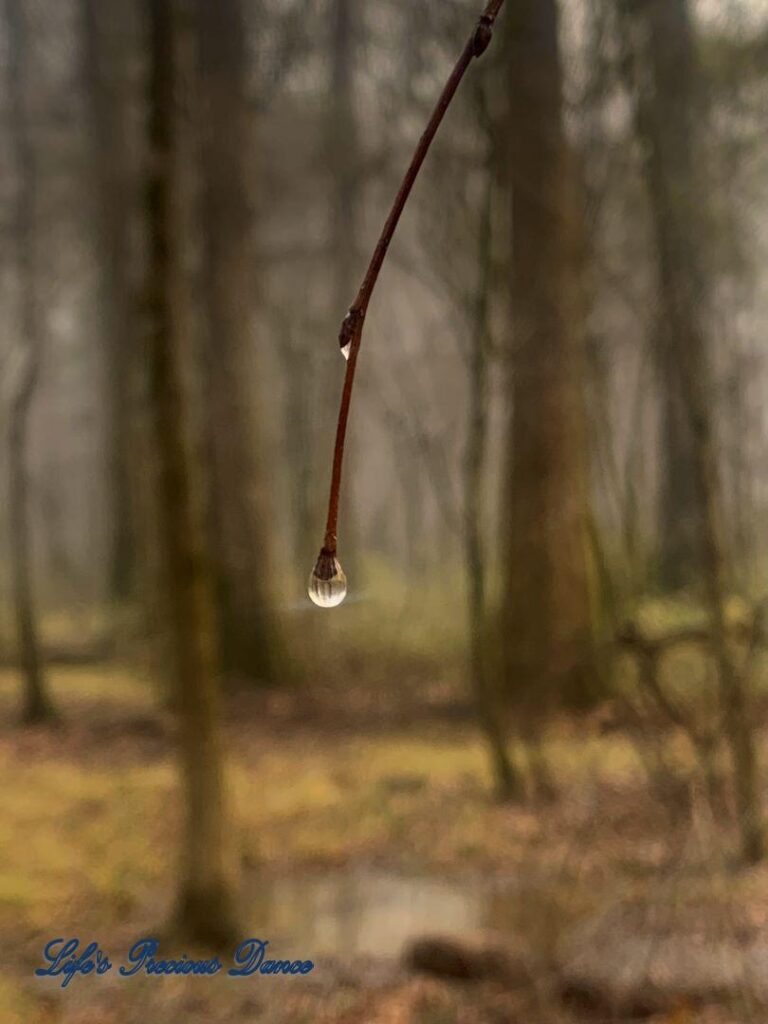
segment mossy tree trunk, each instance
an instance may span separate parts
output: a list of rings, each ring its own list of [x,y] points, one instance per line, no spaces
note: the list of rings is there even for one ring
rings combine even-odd
[[[174,304],[179,275],[178,216],[174,200],[179,169],[174,108],[176,96],[176,16],[174,0],[147,0],[147,19],[150,38],[150,64],[148,80],[149,159],[146,201],[148,252],[146,289],[148,378],[157,456],[161,543],[164,556],[179,735],[179,750],[185,813],[182,866],[175,925],[191,940],[224,947],[237,936],[234,905],[234,863],[231,851],[219,717],[217,625],[212,574],[203,522],[203,504],[187,435],[181,347]]]

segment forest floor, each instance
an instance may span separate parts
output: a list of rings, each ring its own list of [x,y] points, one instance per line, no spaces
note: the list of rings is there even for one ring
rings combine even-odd
[[[16,721],[17,676],[0,672],[0,765],[3,779],[0,825],[0,1019],[3,1024],[171,1024],[179,1022],[264,1022],[268,1024],[547,1024],[577,1020],[624,1021],[633,1009],[608,1011],[577,990],[579,1005],[565,1006],[553,978],[569,943],[581,957],[604,920],[610,938],[594,938],[595,955],[612,977],[623,974],[622,938],[653,937],[666,964],[686,945],[699,951],[693,964],[683,958],[679,969],[689,980],[653,1019],[672,1023],[766,1021],[768,1013],[745,984],[698,1007],[697,970],[712,988],[712,970],[702,951],[715,948],[717,962],[759,958],[768,914],[768,868],[733,871],[726,797],[721,820],[704,805],[680,736],[646,742],[602,714],[554,725],[546,745],[559,789],[553,801],[529,806],[500,805],[491,798],[485,753],[465,706],[438,687],[423,704],[397,713],[376,703],[357,707],[345,692],[242,694],[227,702],[226,743],[242,867],[242,907],[246,933],[269,939],[282,955],[316,958],[317,970],[305,979],[155,978],[77,978],[63,991],[53,979],[34,979],[45,942],[61,935],[93,940],[119,961],[138,937],[160,935],[174,892],[180,817],[171,714],[159,710],[153,689],[128,670],[96,665],[53,670],[52,687],[63,718],[56,728],[21,728]],[[495,980],[459,985],[409,974],[398,962],[401,943],[436,931],[499,933],[534,968],[526,985]],[[681,770],[649,783],[648,766],[663,757]]]

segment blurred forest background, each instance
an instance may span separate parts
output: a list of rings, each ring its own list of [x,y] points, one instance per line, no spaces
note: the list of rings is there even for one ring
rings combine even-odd
[[[350,596],[335,612],[314,608],[305,588],[321,540],[344,363],[337,338],[407,164],[448,74],[483,10],[477,0],[0,0],[0,480],[0,756],[5,777],[0,822],[0,1019],[11,1022],[247,1021],[448,1024],[512,1021],[764,1021],[768,1000],[765,740],[768,715],[764,609],[768,586],[768,364],[764,342],[768,313],[768,2],[749,0],[507,0],[487,54],[472,63],[424,166],[385,265],[368,315],[351,418],[339,539]],[[78,978],[65,990],[32,974],[54,934],[97,939],[115,960],[142,934],[161,934],[166,956],[269,937],[274,955],[318,961],[309,978],[232,980]]]

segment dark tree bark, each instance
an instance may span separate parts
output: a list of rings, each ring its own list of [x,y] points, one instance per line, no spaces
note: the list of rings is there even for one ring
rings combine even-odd
[[[5,22],[8,39],[8,89],[11,129],[18,186],[14,227],[20,298],[21,372],[11,402],[8,443],[9,471],[9,519],[12,556],[12,583],[18,642],[18,654],[23,680],[23,720],[32,723],[48,721],[56,717],[45,679],[32,581],[32,543],[29,510],[29,484],[27,468],[27,444],[29,419],[40,368],[43,338],[36,287],[36,204],[35,197],[36,167],[25,102],[24,62],[28,53],[23,9],[20,0],[5,0]]]
[[[507,734],[502,713],[501,694],[489,670],[486,643],[486,566],[482,538],[482,495],[487,448],[489,387],[489,323],[492,273],[494,168],[490,159],[486,168],[485,192],[481,209],[478,254],[478,281],[472,317],[472,331],[469,356],[469,386],[468,433],[464,461],[464,542],[467,585],[470,672],[478,721],[487,741],[496,792],[503,801],[520,794],[522,786],[509,755]]]
[[[661,435],[660,466],[661,470],[658,521],[658,580],[663,589],[674,592],[692,584],[700,573],[702,562],[700,542],[702,528],[701,515],[702,506],[694,472],[694,441],[684,403],[677,381],[669,337],[659,339],[661,350],[657,375],[661,395]],[[656,329],[661,336],[669,331],[669,324],[659,324]]]
[[[239,0],[199,0],[197,7],[200,132],[202,155],[203,302],[207,319],[203,343],[208,405],[207,428],[211,459],[209,514],[215,554],[224,670],[230,675],[269,684],[279,683],[284,665],[278,651],[277,630],[269,612],[270,552],[265,530],[265,479],[257,455],[257,423],[253,412],[255,401],[249,362],[255,347],[253,335],[253,293],[252,212],[246,177],[252,128],[245,101],[245,29]]]
[[[662,362],[680,406],[684,426],[690,438],[686,471],[691,477],[696,506],[693,519],[713,637],[713,649],[718,666],[723,720],[733,762],[743,858],[748,862],[758,861],[766,851],[759,807],[756,752],[748,703],[747,682],[735,664],[728,642],[724,606],[728,591],[728,578],[722,488],[712,414],[714,388],[708,332],[709,275],[704,254],[707,235],[705,158],[699,136],[702,108],[701,81],[687,0],[623,0],[622,8],[637,62],[637,122],[647,155],[645,171],[655,230],[660,303],[667,329]]]
[[[506,503],[508,544],[504,576],[502,627],[508,687],[530,714],[540,714],[553,700],[588,701],[599,685],[593,646],[594,583],[588,548],[588,509],[582,385],[585,338],[583,299],[580,276],[581,217],[575,168],[564,134],[556,0],[520,0],[510,8],[507,53],[509,73],[508,141],[511,166],[512,210],[512,244],[510,294],[514,342],[512,350],[511,429]]]
[[[175,306],[180,268],[178,211],[175,204],[179,167],[175,116],[177,56],[175,45],[177,24],[174,0],[147,0],[146,14],[150,38],[150,63],[148,84],[149,160],[146,205],[148,248],[146,291],[148,323],[147,346],[148,373],[159,473],[159,504],[171,635],[171,648],[179,726],[179,749],[185,812],[182,870],[175,924],[185,936],[209,944],[223,947],[237,936],[233,894],[233,864],[225,797],[223,755],[219,721],[218,640],[213,581],[203,522],[203,507],[195,468],[190,459],[182,378],[182,352]]]
[[[647,57],[634,62],[638,83],[636,108],[638,131],[650,155],[646,167],[654,219],[670,217],[664,229],[666,251],[665,260],[689,266],[691,274],[700,275],[704,268],[693,248],[703,244],[701,211],[694,210],[694,156],[691,144],[691,117],[703,113],[700,85],[697,81],[696,60],[687,14],[676,0],[653,13],[655,28],[646,19],[652,8],[637,0],[622,0],[621,11],[637,58],[641,49]],[[675,350],[682,342],[669,315],[668,303],[665,299],[656,327],[657,379],[661,395],[661,475],[659,509],[659,577],[661,584],[672,591],[693,583],[702,569],[702,498],[695,470],[694,440],[685,398],[676,366],[678,359]],[[651,55],[649,33],[659,33],[661,53]],[[700,291],[704,281],[700,278],[695,290]]]
[[[12,581],[18,645],[18,657],[23,680],[23,699],[22,720],[30,724],[46,722],[57,717],[46,685],[32,584],[31,543],[29,516],[29,492],[26,460],[29,417],[39,371],[39,353],[28,349],[24,356],[26,364],[21,372],[19,385],[11,403],[9,433],[9,517],[12,552]],[[25,282],[24,288],[30,288],[30,284]]]

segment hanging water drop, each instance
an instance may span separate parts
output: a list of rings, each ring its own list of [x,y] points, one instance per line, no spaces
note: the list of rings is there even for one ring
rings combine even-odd
[[[340,349],[341,353],[345,360],[349,360],[351,349],[351,341],[348,341],[346,344],[342,345]]]
[[[333,608],[339,606],[345,599],[347,592],[347,580],[336,555],[323,548],[310,576],[308,588],[308,595],[314,604],[322,608]]]

